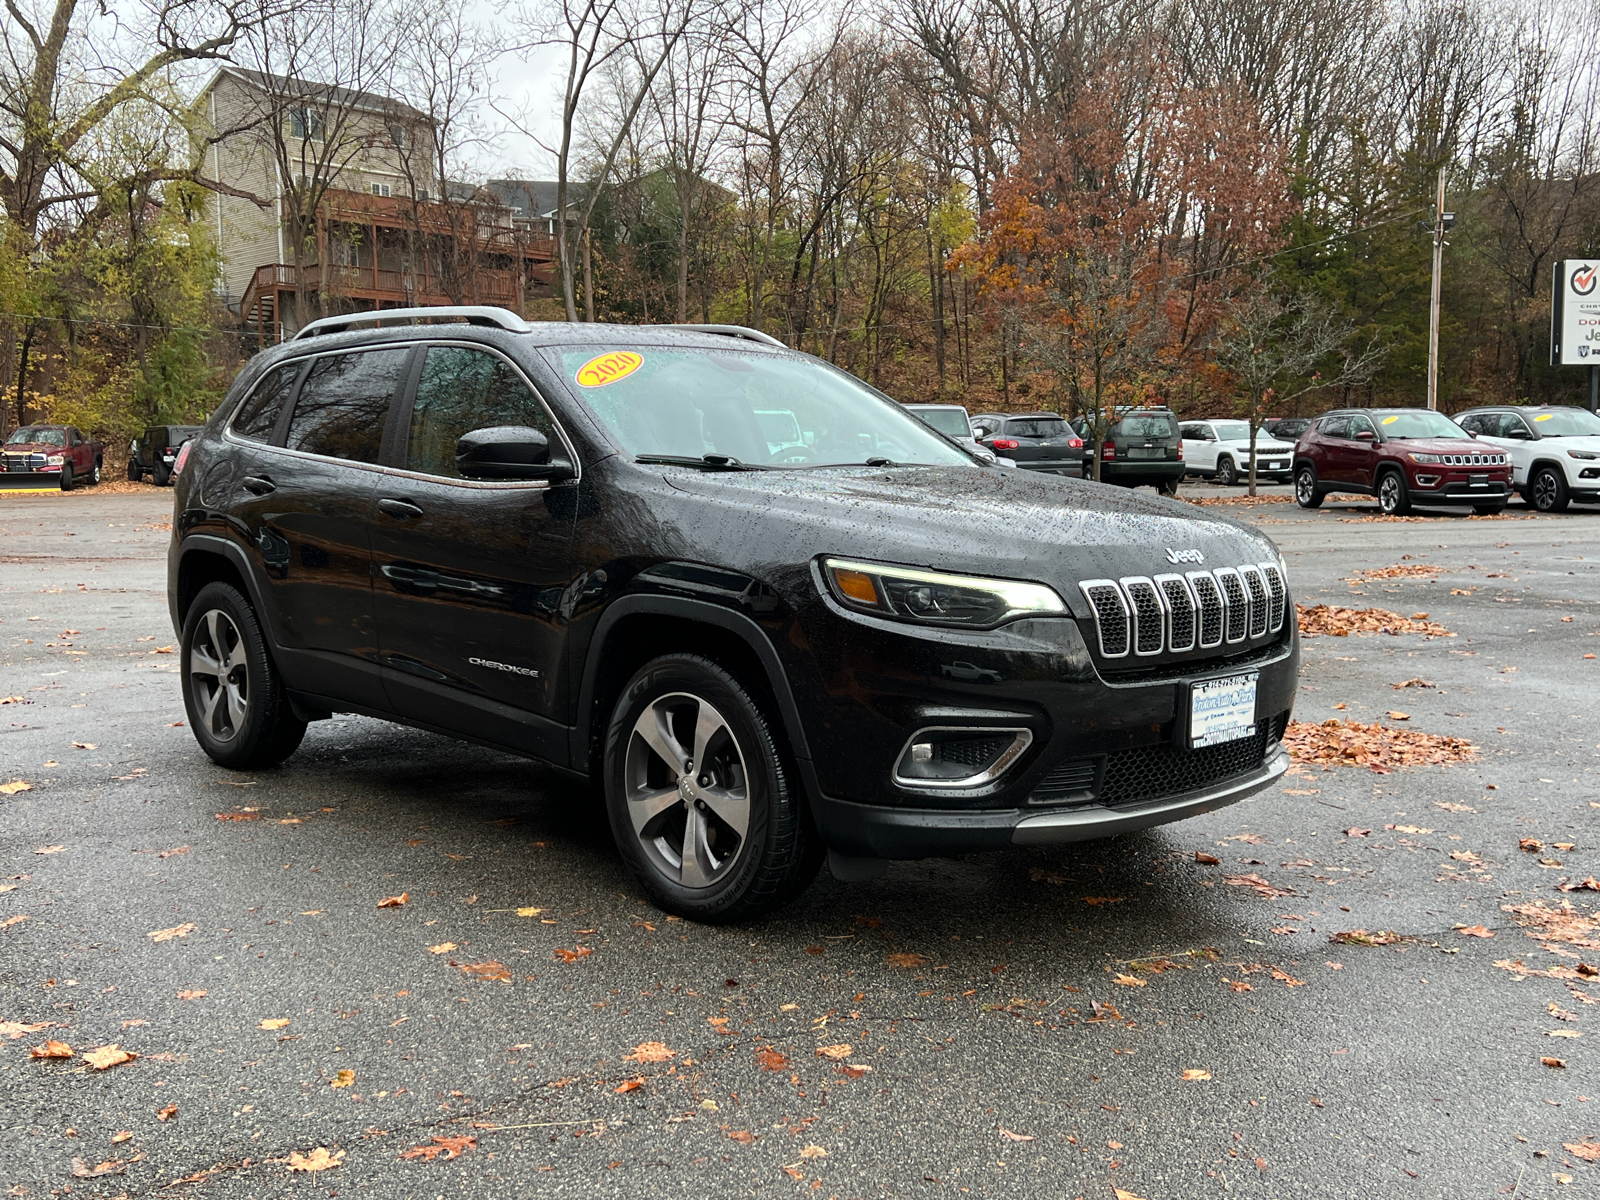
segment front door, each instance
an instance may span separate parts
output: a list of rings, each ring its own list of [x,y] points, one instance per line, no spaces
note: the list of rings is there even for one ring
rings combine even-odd
[[[262,381],[262,389],[293,392],[294,377],[304,375],[291,411],[276,423],[269,445],[253,446],[241,456],[233,484],[241,496],[238,509],[265,578],[271,628],[282,655],[285,674],[299,690],[377,710],[388,706],[377,669],[377,633],[372,604],[371,559],[368,533],[390,407],[405,381],[412,348],[400,347],[319,356],[281,369]],[[251,413],[248,400],[233,425],[236,436]]]
[[[538,428],[556,449],[565,445],[554,419],[519,371],[502,356],[477,346],[435,345],[427,347],[405,431],[404,472],[385,475],[377,492],[373,544],[377,614],[385,684],[395,712],[426,724],[564,762],[566,750],[566,678],[562,670],[566,623],[561,603],[567,590],[576,483],[495,483],[463,479],[454,462],[457,440],[475,429],[508,425]]]

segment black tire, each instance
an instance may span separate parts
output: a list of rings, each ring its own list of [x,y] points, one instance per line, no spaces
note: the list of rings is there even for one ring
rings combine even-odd
[[[1385,515],[1400,516],[1408,514],[1411,510],[1408,487],[1402,472],[1391,467],[1380,474],[1377,483],[1377,491],[1380,509]]]
[[[91,486],[97,485],[102,481],[103,463],[98,457],[94,463],[89,482]]]
[[[158,463],[152,468],[152,481],[155,487],[170,487],[172,477],[169,469],[164,464]]]
[[[1505,503],[1496,503],[1494,504],[1482,504],[1473,506],[1474,514],[1482,516],[1495,515],[1501,513],[1506,506]]]
[[[73,470],[70,464],[63,464],[59,480],[59,487],[62,492],[68,492],[73,490],[74,484]]]
[[[240,771],[275,765],[291,755],[301,743],[307,725],[294,716],[255,613],[246,598],[233,586],[218,582],[205,586],[191,603],[184,622],[180,658],[182,691],[191,729],[204,752],[219,765]]]
[[[127,477],[130,482],[140,482],[143,474],[136,459],[130,458],[127,467]]]
[[[1157,490],[1162,495],[1173,497],[1178,495],[1181,477],[1175,476],[1159,480],[1157,484]]]
[[[1526,502],[1538,511],[1549,513],[1565,511],[1570,503],[1570,493],[1562,472],[1553,466],[1545,465],[1537,469],[1530,480],[1525,496]]]
[[[751,691],[723,667],[699,654],[668,654],[647,663],[629,681],[614,706],[608,728],[603,764],[605,802],[616,843],[626,865],[660,909],[701,922],[721,923],[746,919],[782,905],[809,885],[822,865],[825,850],[812,824],[777,729]],[[716,726],[704,747],[682,746],[711,724]],[[691,760],[696,749],[702,749],[710,765]],[[682,771],[676,759],[685,754],[693,769]],[[686,839],[700,852],[685,856]],[[649,742],[641,729],[654,731]]]
[[[1315,509],[1321,506],[1325,497],[1325,492],[1317,486],[1316,470],[1308,464],[1301,467],[1295,477],[1295,492],[1296,500],[1300,507],[1308,509]]]
[[[1214,480],[1219,486],[1233,486],[1239,481],[1236,467],[1232,458],[1225,455],[1219,458]]]

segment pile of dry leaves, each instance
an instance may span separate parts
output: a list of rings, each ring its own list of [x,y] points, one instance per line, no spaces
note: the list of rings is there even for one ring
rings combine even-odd
[[[1202,497],[1185,496],[1179,497],[1190,503],[1201,506],[1233,505],[1256,506],[1254,505],[1283,504],[1293,502],[1294,497],[1289,495],[1259,495],[1253,496],[1243,495],[1236,496]]]
[[[1282,741],[1294,758],[1306,762],[1334,765],[1364,766],[1381,773],[1403,766],[1444,765],[1468,761],[1475,757],[1477,747],[1465,739],[1392,728],[1378,724],[1332,719],[1322,723],[1291,722]]]
[[[1442,571],[1440,567],[1428,564],[1403,564],[1380,568],[1359,571],[1344,580],[1351,585],[1384,580],[1414,578],[1433,579]]]
[[[1421,634],[1428,637],[1452,637],[1457,636],[1438,624],[1427,620],[1428,613],[1416,613],[1409,619],[1396,613],[1376,608],[1358,609],[1332,605],[1320,604],[1308,608],[1296,605],[1301,636],[1327,636],[1344,637],[1353,634]]]

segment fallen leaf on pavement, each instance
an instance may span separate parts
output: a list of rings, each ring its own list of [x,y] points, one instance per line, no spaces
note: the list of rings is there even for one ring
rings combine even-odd
[[[1203,851],[1195,851],[1194,860],[1197,865],[1217,865],[1221,862],[1218,857]]]
[[[0,930],[30,919],[26,914],[17,914],[0,922]]]
[[[162,1109],[157,1110],[155,1115],[159,1121],[166,1122],[170,1120],[176,1116],[178,1112],[178,1106],[174,1103],[170,1103]]]
[[[836,1069],[837,1073],[851,1079],[859,1079],[872,1070],[870,1066],[863,1064],[854,1064],[846,1063],[841,1065]]]
[[[1398,683],[1390,685],[1395,689],[1416,688],[1432,688],[1436,685],[1419,677],[1415,677]]]
[[[316,1147],[307,1154],[291,1152],[288,1163],[290,1171],[318,1172],[339,1167],[345,1156],[345,1151],[341,1150],[332,1153],[324,1147]]]
[[[900,968],[916,968],[927,964],[930,960],[921,954],[906,952],[896,952],[888,955],[886,961],[889,965]]]
[[[379,901],[377,905],[378,908],[393,907],[398,907],[407,904],[409,900],[409,892],[402,892],[400,895],[387,897]]]
[[[1410,719],[1410,714],[1395,710],[1390,710],[1386,712],[1387,719],[1398,721],[1406,721]]]
[[[1234,981],[1229,983],[1230,989],[1236,993],[1253,992],[1253,986],[1243,981]]]
[[[1545,1036],[1549,1037],[1570,1038],[1575,1039],[1583,1036],[1581,1031],[1573,1030],[1558,1029],[1545,1032]]]
[[[617,1087],[613,1089],[615,1093],[626,1093],[642,1088],[645,1082],[642,1076],[631,1080],[626,1080]]]
[[[1123,902],[1125,898],[1121,897],[1116,897],[1086,896],[1081,899],[1086,904],[1093,906],[1112,904]]]
[[[1244,875],[1224,875],[1224,883],[1231,886],[1245,886],[1253,889],[1263,898],[1274,898],[1295,895],[1294,891],[1277,888],[1268,881],[1254,873]]]
[[[1330,942],[1337,944],[1363,945],[1374,946],[1400,944],[1408,940],[1405,936],[1391,930],[1367,931],[1362,928],[1348,931],[1336,932],[1330,936]]]
[[[11,1040],[19,1039],[29,1033],[35,1032],[51,1026],[54,1022],[42,1022],[34,1024],[27,1024],[10,1021],[0,1021],[0,1037],[5,1037]]]
[[[208,991],[200,988],[199,990],[190,990],[180,991],[176,993],[177,998],[184,1000],[190,1000],[207,997]]]
[[[728,1136],[743,1146],[747,1146],[752,1142],[756,1140],[756,1135],[752,1133],[747,1129],[729,1129]]]
[[[1134,987],[1142,987],[1147,986],[1147,980],[1128,974],[1118,974],[1114,976],[1113,982],[1120,985]]]
[[[1399,767],[1447,764],[1470,761],[1476,757],[1477,747],[1466,739],[1431,734],[1409,729],[1397,729],[1374,722],[1369,724],[1335,718],[1321,723],[1291,722],[1282,740],[1294,758],[1304,762],[1328,765],[1362,766],[1383,773]]]
[[[1188,1081],[1200,1081],[1209,1080],[1213,1077],[1208,1070],[1202,1069],[1185,1069],[1182,1074],[1182,1079]]]
[[[428,947],[432,954],[440,954],[447,953],[457,948],[457,944],[453,942],[446,942]]]
[[[816,1056],[829,1058],[837,1061],[847,1059],[853,1053],[853,1046],[849,1044],[834,1044],[820,1047],[816,1051]]]
[[[544,911],[544,908],[529,906],[516,908],[516,914],[520,917],[533,917],[538,915]]]
[[[1094,1016],[1090,1019],[1097,1020],[1121,1020],[1122,1016],[1120,1012],[1115,1006],[1097,1001],[1091,1001],[1091,1006]]]
[[[1383,634],[1394,635],[1421,634],[1430,638],[1456,636],[1441,625],[1427,621],[1428,614],[1422,613],[1408,619],[1396,613],[1372,607],[1363,609],[1321,604],[1309,607],[1296,606],[1301,636],[1327,636],[1344,637],[1352,635]]]
[[[330,1083],[330,1087],[338,1089],[352,1087],[356,1075],[352,1069],[341,1069],[336,1072],[334,1079]]]
[[[258,1028],[266,1030],[277,1030],[287,1026],[291,1023],[291,1020],[286,1018],[268,1018],[259,1022]]]
[[[668,1048],[665,1044],[656,1041],[638,1044],[632,1053],[623,1056],[625,1061],[632,1061],[642,1063],[655,1063],[664,1062],[676,1057],[677,1052]]]
[[[63,845],[49,845],[35,849],[35,853],[41,855],[50,855],[62,852],[66,847]]]
[[[1286,987],[1291,989],[1296,986],[1304,986],[1305,981],[1294,978],[1279,968],[1274,967],[1271,971],[1272,978],[1284,983]]]
[[[1569,881],[1558,885],[1559,890],[1566,892],[1585,890],[1600,892],[1600,881],[1592,875],[1580,881]]]
[[[510,981],[511,977],[509,970],[505,965],[497,961],[492,960],[478,963],[451,963],[465,974],[478,979],[488,981]]]
[[[125,1130],[115,1133],[110,1140],[114,1144],[120,1144],[132,1138],[134,1134],[130,1131]]]
[[[73,747],[82,750],[92,750],[97,749],[97,744],[75,741],[71,742]]]
[[[197,925],[193,923],[186,923],[181,925],[167,929],[150,932],[146,936],[156,943],[166,942],[178,938],[185,938],[197,929]]]
[[[554,953],[562,962],[570,963],[594,953],[590,947],[579,946],[573,949],[558,947],[554,948]]]
[[[30,1057],[39,1059],[60,1058],[72,1058],[74,1051],[65,1043],[54,1040],[48,1040],[41,1045],[33,1048],[30,1052]]]
[[[124,1168],[123,1162],[112,1160],[105,1161],[91,1169],[83,1158],[75,1157],[72,1160],[72,1175],[77,1178],[95,1178],[119,1172]]]
[[[1531,837],[1524,837],[1519,840],[1519,849],[1528,852],[1538,852],[1544,850],[1544,844],[1541,840]]]
[[[1572,1154],[1589,1162],[1600,1162],[1600,1140],[1593,1138],[1587,1138],[1580,1142],[1574,1143],[1563,1143],[1563,1147]]]
[[[1145,1199],[1129,1191],[1119,1188],[1113,1187],[1113,1191],[1115,1200],[1143,1200]]]
[[[124,1050],[117,1044],[111,1044],[88,1051],[83,1054],[84,1061],[97,1070],[105,1070],[113,1066],[135,1060],[139,1055]]]
[[[1566,1065],[1565,1061],[1559,1058],[1545,1056],[1540,1059],[1541,1064],[1551,1068],[1560,1069],[1564,1069]]]
[[[998,1127],[998,1131],[1001,1136],[1009,1141],[1018,1142],[1030,1142],[1035,1140],[1035,1135],[1027,1135],[1014,1132],[1004,1127]]]
[[[0,785],[0,794],[7,795],[14,795],[25,791],[32,790],[33,786],[31,783],[25,781],[17,780]]]
[[[1344,830],[1344,834],[1348,837],[1368,837],[1372,832],[1371,828],[1351,827]]]
[[[1492,931],[1481,925],[1474,925],[1456,928],[1456,932],[1462,934],[1460,935],[1481,938],[1492,938],[1497,935]]]
[[[769,1046],[762,1046],[755,1053],[755,1057],[758,1064],[764,1071],[777,1072],[787,1069],[791,1063],[788,1057],[779,1051]]]
[[[812,1144],[802,1148],[800,1155],[802,1159],[814,1159],[827,1157],[828,1153],[825,1149],[817,1145]],[[1033,1140],[1030,1138],[1024,1138],[1012,1133],[1010,1136],[1018,1140]]]

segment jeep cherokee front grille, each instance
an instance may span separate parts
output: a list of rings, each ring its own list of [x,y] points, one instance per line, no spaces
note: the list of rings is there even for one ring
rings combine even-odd
[[[1088,580],[1078,585],[1093,610],[1100,655],[1104,658],[1146,657],[1236,644],[1278,633],[1286,620],[1287,588],[1281,569],[1274,562],[1147,577]]]

